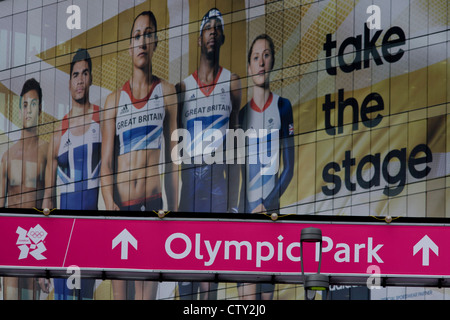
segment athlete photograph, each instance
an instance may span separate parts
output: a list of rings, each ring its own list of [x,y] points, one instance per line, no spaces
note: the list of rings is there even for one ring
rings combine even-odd
[[[45,183],[45,168],[48,162],[47,153],[49,146],[48,142],[40,137],[39,132],[39,121],[42,110],[42,103],[43,95],[41,85],[35,78],[29,78],[23,85],[20,94],[19,107],[19,117],[21,121],[20,138],[16,141],[11,143],[8,149],[1,158],[0,167],[0,208],[41,208],[43,200]],[[11,277],[3,277],[4,298],[7,300],[28,299],[33,299],[34,283],[35,278]],[[42,287],[45,291],[46,289],[42,283]]]
[[[65,115],[53,133],[48,152],[48,159],[45,174],[45,193],[43,207],[49,209],[58,208],[62,210],[98,210],[99,187],[100,177],[101,153],[100,106],[90,103],[90,88],[92,84],[92,62],[89,52],[85,49],[78,49],[73,57],[70,66],[70,74],[69,87],[71,100],[69,113]],[[56,278],[52,280],[55,290],[55,299],[66,300],[73,296],[74,292],[66,286],[66,279]],[[95,279],[81,279],[81,289],[78,293],[80,299],[93,299]],[[57,199],[57,187],[59,191],[59,199]]]
[[[208,139],[207,134],[210,130],[219,130],[222,134],[223,140],[215,142],[214,151],[222,154],[225,149],[224,141],[227,129],[234,128],[238,125],[238,116],[241,100],[241,85],[239,76],[220,65],[220,50],[225,41],[224,22],[221,12],[216,7],[207,11],[201,21],[198,40],[198,45],[200,49],[200,58],[197,70],[176,86],[179,96],[179,127],[188,130],[191,140],[185,151],[190,153],[191,164],[181,163],[181,187],[179,212],[216,212],[223,213],[237,211],[237,190],[234,181],[238,178],[239,168],[236,164],[229,165],[222,163],[206,164],[203,158]],[[180,296],[184,299],[197,299],[197,291],[201,300],[211,299],[215,291],[211,287],[216,287],[215,283],[179,282]]]
[[[152,59],[158,44],[156,16],[150,11],[142,11],[134,20],[130,33],[129,52],[132,62],[132,76],[121,88],[107,97],[102,118],[102,143],[101,188],[106,210],[113,210],[141,212],[164,209],[163,190],[160,171],[161,156],[166,156],[164,180],[166,204],[167,210],[176,211],[178,206],[178,172],[175,164],[170,161],[170,151],[176,144],[169,139],[176,128],[177,120],[177,95],[173,85],[153,74]],[[158,282],[136,281],[136,299],[155,299]],[[112,280],[114,299],[126,299],[126,280]]]
[[[240,110],[239,119],[241,127],[244,131],[249,130],[270,129],[266,137],[249,137],[246,149],[246,163],[241,166],[242,170],[243,184],[241,188],[240,209],[247,213],[263,213],[279,211],[280,207],[280,198],[287,188],[293,176],[295,152],[293,139],[294,133],[294,128],[292,108],[290,101],[271,91],[270,86],[270,75],[275,63],[275,47],[272,39],[266,34],[261,34],[254,39],[250,46],[248,54],[248,73],[253,83],[251,100]],[[263,148],[263,144],[277,144],[280,150],[275,150],[275,154],[270,154],[270,158],[274,158],[277,162],[281,157],[283,164],[281,174],[277,170],[272,174],[266,174],[267,167],[275,165],[272,161],[264,165],[261,161],[252,164],[249,160],[251,153],[249,149],[256,146],[259,152],[265,152],[273,148]],[[274,285],[266,283],[260,284],[245,284],[238,283],[238,289],[241,297],[252,300],[256,299],[257,287],[259,287],[261,299],[268,300],[273,298]],[[276,168],[282,167],[276,164]]]

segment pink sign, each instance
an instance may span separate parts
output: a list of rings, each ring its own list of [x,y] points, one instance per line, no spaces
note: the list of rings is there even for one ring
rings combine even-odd
[[[346,274],[366,274],[369,266],[377,265],[383,275],[450,276],[450,261],[448,235],[448,227],[441,226],[384,224],[362,224],[275,222],[198,220],[144,219],[40,217],[35,216],[3,215],[0,219],[0,231],[2,244],[0,254],[0,267],[4,269],[14,269],[26,267],[49,268],[66,268],[74,264],[80,268],[105,270],[116,269],[167,272],[221,272],[249,274],[267,273],[280,274],[300,274],[300,233],[303,228],[310,227],[321,228],[323,237],[322,273],[333,275]],[[318,247],[314,244],[305,242],[304,251],[306,272],[317,271]]]

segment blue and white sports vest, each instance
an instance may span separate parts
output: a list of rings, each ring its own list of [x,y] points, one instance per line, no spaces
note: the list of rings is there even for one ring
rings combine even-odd
[[[101,133],[99,117],[99,107],[94,105],[94,112],[89,129],[82,135],[78,136],[71,134],[69,126],[68,115],[65,116],[62,121],[62,134],[57,159],[57,184],[61,192],[60,201],[60,209],[76,210],[97,210],[99,182],[99,175],[101,163]]]
[[[293,148],[288,149],[287,140],[294,135],[294,129],[292,115],[292,109],[289,101],[273,93],[271,95],[261,110],[252,100],[248,102],[240,112],[240,122],[241,126],[244,131],[251,129],[255,130],[256,136],[248,138],[248,143],[246,149],[246,186],[247,210],[250,212],[260,204],[267,200],[279,186],[279,168],[278,163],[280,155],[279,152],[281,144],[288,152],[292,152]]]
[[[230,96],[230,87],[231,71],[221,67],[212,85],[202,85],[199,80],[197,70],[184,80],[185,87],[184,100],[184,104],[180,114],[181,122],[182,127],[189,131],[191,139],[190,144],[187,150],[190,150],[192,156],[201,156],[206,151],[205,146],[216,149],[223,148],[227,129],[229,128],[229,120],[232,108]],[[207,131],[210,129],[215,129],[220,131],[222,136],[222,140],[212,142],[211,135],[212,131]]]
[[[126,82],[121,91],[119,101],[116,117],[116,134],[119,144],[119,156],[133,151],[153,149],[160,149],[163,129],[163,123],[165,114],[164,103],[164,99],[161,81],[158,78],[153,85],[148,95],[142,99],[135,99],[132,94],[129,81]]]

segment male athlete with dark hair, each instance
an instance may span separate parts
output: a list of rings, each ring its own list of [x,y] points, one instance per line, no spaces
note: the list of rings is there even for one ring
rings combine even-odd
[[[165,157],[164,185],[168,211],[177,210],[178,180],[177,166],[170,160],[170,151],[177,143],[171,141],[171,134],[177,127],[177,98],[174,86],[154,75],[152,65],[152,58],[157,46],[157,26],[154,14],[150,11],[144,11],[135,18],[131,32],[129,51],[133,66],[132,76],[121,89],[109,95],[106,100],[104,113],[102,119],[102,158],[101,175],[102,193],[107,210],[151,211],[163,209],[162,185],[160,171],[161,156]],[[156,299],[157,282],[147,282],[136,281],[136,299]],[[125,299],[126,281],[116,280],[112,282],[114,299]]]
[[[90,103],[90,87],[92,83],[92,64],[90,56],[86,49],[79,49],[73,57],[70,67],[69,89],[71,94],[71,109],[63,118],[60,125],[53,134],[49,151],[46,172],[46,187],[43,208],[56,208],[56,191],[55,184],[59,188],[60,194],[59,208],[63,210],[98,210],[99,177],[101,158],[101,134],[99,118],[99,106]],[[69,300],[73,292],[66,286],[66,279],[54,279],[55,293],[55,299]],[[95,279],[81,279],[81,299],[92,299]]]
[[[32,78],[24,83],[20,96],[20,117],[22,121],[22,126],[20,139],[9,147],[8,151],[4,153],[1,160],[0,175],[0,208],[6,206],[10,208],[42,208],[42,202],[45,180],[44,174],[47,161],[47,155],[48,143],[44,140],[39,138],[38,132],[39,116],[42,110],[42,91],[39,82]],[[4,277],[4,297],[6,300],[24,298],[31,298],[33,286],[33,278],[25,278],[24,289],[26,294],[20,294],[19,289],[19,278],[15,277]]]
[[[69,87],[71,94],[71,109],[63,118],[59,127],[53,134],[52,148],[49,152],[49,159],[46,172],[46,191],[44,203],[45,208],[56,208],[55,196],[55,182],[61,193],[59,208],[63,210],[97,210],[98,197],[101,148],[101,136],[99,118],[100,107],[89,102],[89,93],[92,82],[92,63],[88,51],[84,49],[79,49],[74,56],[70,66],[70,76]]]
[[[223,16],[219,10],[212,8],[202,18],[198,43],[201,51],[198,69],[176,86],[179,92],[179,126],[189,131],[191,139],[190,144],[183,150],[189,153],[190,163],[183,163],[181,175],[182,183],[179,211],[188,212],[228,212],[236,210],[237,206],[233,199],[237,199],[237,189],[228,182],[230,176],[236,177],[235,169],[239,175],[239,167],[222,163],[206,164],[203,160],[203,152],[210,139],[206,136],[209,129],[218,130],[222,133],[223,141],[215,141],[215,152],[219,153],[223,147],[227,128],[235,129],[238,124],[238,117],[241,100],[241,86],[239,77],[221,66],[219,62],[220,50],[225,41]],[[198,294],[196,284],[182,282],[179,286],[181,298],[193,298]],[[201,283],[201,299],[207,299],[209,283]],[[187,158],[184,154],[182,158]]]

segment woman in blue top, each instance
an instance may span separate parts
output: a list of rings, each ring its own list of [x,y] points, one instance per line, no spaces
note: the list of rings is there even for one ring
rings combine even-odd
[[[246,131],[254,128],[256,136],[249,137],[246,153],[246,162],[244,176],[244,187],[240,190],[245,193],[245,197],[241,197],[240,211],[250,213],[265,212],[279,209],[279,199],[287,188],[292,178],[294,169],[294,129],[292,107],[290,101],[270,91],[270,74],[275,62],[273,41],[268,35],[262,34],[255,38],[248,53],[248,72],[254,84],[252,98],[243,108],[240,112],[239,117],[241,128]],[[281,154],[283,161],[283,169],[280,175],[278,168],[280,167],[278,161]],[[254,152],[258,153],[256,158]],[[260,161],[264,159],[271,161]]]
[[[253,135],[248,135],[248,142],[246,146],[246,163],[242,168],[243,184],[241,191],[240,204],[239,208],[241,212],[258,213],[279,210],[281,196],[287,188],[292,178],[294,169],[294,131],[292,107],[290,101],[270,91],[270,73],[273,68],[275,60],[275,53],[273,41],[267,34],[261,34],[255,38],[249,49],[248,58],[248,73],[254,83],[252,99],[240,110],[239,119],[241,127],[246,133],[250,130],[255,130]],[[256,284],[248,284],[244,286],[239,284],[239,296],[244,299],[257,299],[256,292],[261,291],[261,299],[272,299],[274,284],[261,284],[258,291]],[[282,154],[283,169],[279,175],[279,159]]]

